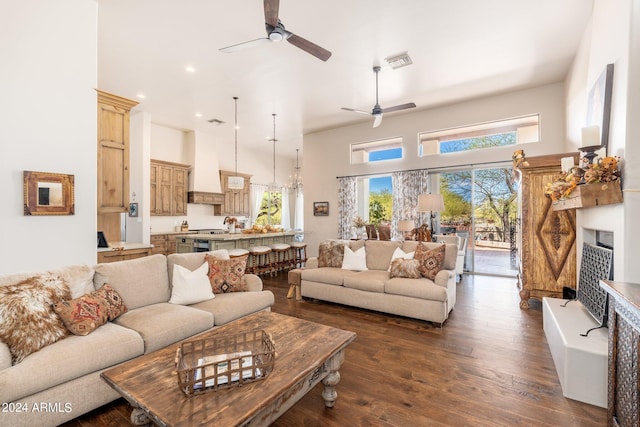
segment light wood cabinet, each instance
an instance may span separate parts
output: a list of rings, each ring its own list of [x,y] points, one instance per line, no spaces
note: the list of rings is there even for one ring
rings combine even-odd
[[[159,254],[168,255],[176,253],[176,239],[173,234],[155,234],[150,236],[150,242],[153,246],[152,251],[151,249],[152,254]]]
[[[152,160],[150,172],[150,214],[157,216],[186,216],[187,212],[187,193],[189,165],[162,161],[158,160]]]
[[[139,248],[137,249],[114,250],[110,251],[98,252],[98,263],[105,263],[121,261],[134,259],[143,257],[148,256],[152,253],[150,248]]]
[[[250,216],[251,207],[250,206],[250,179],[252,175],[240,173],[236,173],[228,171],[220,170],[221,189],[224,196],[224,202],[222,206],[222,210],[221,215],[229,215]],[[227,185],[229,176],[240,176],[244,177],[244,186],[241,190],[229,189]]]
[[[575,210],[566,210],[556,211],[552,209],[552,201],[544,195],[545,183],[554,182],[561,170],[561,157],[574,156],[574,164],[578,164],[579,158],[578,153],[571,153],[525,158],[529,165],[520,167],[518,171],[520,177],[521,219],[518,285],[520,289],[520,308],[529,308],[529,298],[541,299],[546,296],[553,297],[562,297],[563,286],[576,288],[576,223]]]
[[[121,213],[129,210],[129,133],[130,111],[138,102],[102,91],[97,90],[97,231],[103,231],[108,241],[121,241]]]

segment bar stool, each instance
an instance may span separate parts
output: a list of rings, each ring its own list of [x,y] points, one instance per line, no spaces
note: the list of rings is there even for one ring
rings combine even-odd
[[[307,257],[306,250],[307,244],[304,242],[292,242],[290,247],[294,250],[293,263],[294,268],[302,268],[307,261]]]
[[[249,254],[247,271],[253,274],[261,275],[268,273],[272,273],[272,266],[271,255],[272,251],[270,247],[266,246],[256,246],[248,248]]]
[[[247,249],[237,248],[235,249],[229,249],[228,252],[230,258],[234,258],[241,257],[247,255],[249,255],[249,251]]]
[[[276,243],[269,246],[271,248],[272,252],[273,271],[276,272],[290,269],[293,262],[291,255],[291,245],[284,243]]]

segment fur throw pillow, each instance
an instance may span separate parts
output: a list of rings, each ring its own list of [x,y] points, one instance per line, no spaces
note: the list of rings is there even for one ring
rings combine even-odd
[[[391,262],[390,269],[390,278],[405,278],[418,279],[422,277],[419,269],[420,265],[420,261],[415,259],[396,258]]]
[[[415,251],[414,258],[420,261],[420,265],[419,269],[422,276],[429,279],[434,280],[436,276],[441,269],[444,261],[446,247],[445,243],[434,249],[430,250],[421,242],[419,242]]]
[[[344,253],[344,243],[339,241],[325,241],[320,244],[319,248],[318,263],[318,267],[331,267],[342,268],[343,259]]]
[[[39,276],[35,276],[13,285],[0,286],[0,340],[7,344],[10,350],[13,364],[17,364],[30,354],[66,336],[68,332],[61,320],[53,310],[53,305],[64,300],[71,299],[71,294],[68,286],[58,275],[44,274]]]

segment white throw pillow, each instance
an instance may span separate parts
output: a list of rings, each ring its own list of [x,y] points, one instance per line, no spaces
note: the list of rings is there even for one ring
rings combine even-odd
[[[342,269],[357,271],[363,271],[368,270],[366,263],[366,254],[364,246],[354,252],[349,247],[345,245],[344,250],[344,254],[343,258]]]
[[[389,267],[388,268],[389,273],[391,270],[391,263],[396,259],[413,259],[414,257],[414,253],[416,252],[410,252],[406,253],[400,248],[396,248],[391,258]]]
[[[209,264],[206,262],[195,270],[191,271],[177,264],[174,265],[172,281],[172,294],[169,302],[175,304],[188,305],[215,298],[208,276],[208,272]]]

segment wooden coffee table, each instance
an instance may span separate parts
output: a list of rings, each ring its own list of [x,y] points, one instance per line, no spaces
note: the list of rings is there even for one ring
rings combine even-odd
[[[176,344],[132,360],[102,373],[102,377],[134,407],[130,418],[134,425],[144,425],[153,422],[161,426],[219,425],[224,426],[257,426],[268,425],[285,412],[322,380],[325,387],[322,396],[327,407],[333,407],[337,396],[335,387],[340,380],[339,369],[344,359],[345,348],[356,338],[355,333],[271,312],[259,312],[190,339],[198,339],[219,334],[233,334],[256,329],[263,329],[272,335],[275,344],[277,355],[274,368],[270,375],[263,380],[243,385],[186,397],[180,389],[175,373]]]

